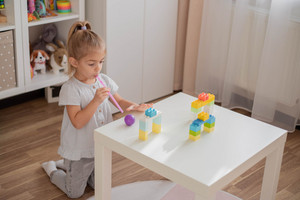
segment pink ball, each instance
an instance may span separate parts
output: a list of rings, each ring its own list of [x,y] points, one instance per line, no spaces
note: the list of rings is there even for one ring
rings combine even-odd
[[[133,115],[129,114],[125,116],[124,120],[126,125],[129,126],[133,125],[135,121],[135,117]]]

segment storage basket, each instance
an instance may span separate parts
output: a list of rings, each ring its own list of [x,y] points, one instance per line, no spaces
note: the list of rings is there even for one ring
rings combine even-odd
[[[0,91],[2,91],[11,88],[16,87],[16,78],[15,67],[14,50],[13,39],[13,35],[12,31],[7,31],[3,32],[0,32]]]

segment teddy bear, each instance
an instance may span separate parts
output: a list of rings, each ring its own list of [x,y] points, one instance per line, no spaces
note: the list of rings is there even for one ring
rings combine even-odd
[[[66,74],[68,71],[68,64],[67,51],[62,41],[58,40],[55,42],[59,45],[58,46],[52,43],[47,44],[46,47],[51,53],[50,60],[50,66],[51,66],[54,73],[55,74],[59,74],[60,71],[64,71]]]

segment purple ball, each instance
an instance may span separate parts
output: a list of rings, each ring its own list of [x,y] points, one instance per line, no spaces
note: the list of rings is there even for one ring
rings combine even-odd
[[[126,125],[129,126],[133,125],[135,121],[135,117],[133,115],[129,114],[125,116],[124,120]]]

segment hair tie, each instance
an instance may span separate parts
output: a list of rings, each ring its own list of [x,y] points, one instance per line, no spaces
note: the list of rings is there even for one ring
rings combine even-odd
[[[86,26],[82,26],[81,29],[82,30],[87,30],[87,27]]]

